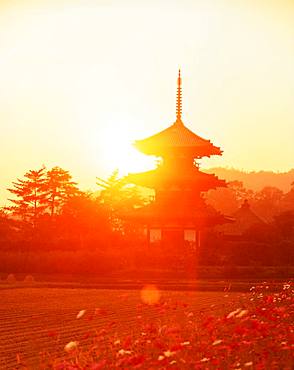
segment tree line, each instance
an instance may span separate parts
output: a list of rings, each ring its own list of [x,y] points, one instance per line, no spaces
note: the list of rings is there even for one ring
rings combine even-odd
[[[273,186],[264,186],[261,190],[257,191],[244,187],[242,181],[229,181],[226,188],[218,188],[214,190],[210,190],[205,196],[208,203],[224,214],[231,215],[236,212],[245,200],[249,201],[252,210],[262,219],[267,222],[271,222],[274,218],[276,216],[284,212],[294,211],[294,182],[291,183],[291,188],[287,193],[278,188]]]
[[[203,194],[206,202],[224,214],[232,215],[247,198],[253,211],[267,223],[257,225],[246,231],[241,242],[228,242],[212,230],[208,231],[199,250],[190,250],[180,256],[174,255],[172,250],[156,249],[146,251],[146,237],[142,226],[129,222],[125,216],[134,210],[147,204],[150,200],[140,188],[130,184],[115,171],[107,179],[97,178],[97,191],[82,191],[72,177],[70,172],[59,167],[48,169],[42,168],[25,172],[24,177],[16,179],[8,189],[11,195],[9,206],[0,208],[0,252],[1,256],[0,271],[11,271],[15,265],[21,270],[60,271],[66,270],[83,272],[88,271],[111,270],[147,265],[159,268],[166,266],[176,269],[182,266],[192,271],[193,264],[230,266],[235,265],[294,265],[294,183],[287,193],[277,188],[268,186],[259,191],[247,190],[240,181],[231,181],[226,188],[219,188]],[[23,259],[15,255],[28,256]]]
[[[49,170],[43,167],[39,169],[26,172],[22,178],[18,178],[8,189],[12,196],[9,200],[11,205],[2,208],[0,212],[0,242],[17,241],[34,242],[38,243],[41,239],[43,244],[53,245],[63,247],[66,242],[72,245],[84,245],[91,240],[93,245],[98,241],[107,243],[115,237],[124,235],[128,227],[120,215],[145,204],[145,200],[136,186],[130,186],[124,178],[120,178],[117,169],[108,179],[97,178],[97,192],[86,192],[79,189],[78,184],[72,180],[72,175],[66,170],[56,166]]]

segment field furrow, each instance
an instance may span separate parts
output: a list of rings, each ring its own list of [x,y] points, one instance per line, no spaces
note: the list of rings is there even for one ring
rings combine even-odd
[[[117,290],[25,288],[27,289],[9,289],[1,291],[0,313],[0,369],[6,369],[21,368],[21,364],[17,364],[17,360],[24,363],[31,369],[39,369],[40,352],[45,352],[60,356],[64,351],[64,346],[71,341],[77,341],[82,344],[90,343],[93,337],[98,338],[100,330],[106,330],[114,335],[119,332],[120,337],[135,332],[140,315],[144,315],[144,320],[151,322],[158,320],[159,314],[155,307],[147,310],[141,302],[139,290]],[[161,299],[174,304],[173,310],[180,320],[181,315],[187,310],[202,312],[208,312],[212,310],[225,310],[228,302],[242,299],[242,293],[187,292],[165,291],[161,293]],[[85,310],[84,315],[77,319],[77,315],[81,310]]]

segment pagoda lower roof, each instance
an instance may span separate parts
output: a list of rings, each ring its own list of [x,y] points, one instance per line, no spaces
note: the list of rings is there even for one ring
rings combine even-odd
[[[221,155],[222,153],[221,149],[213,145],[210,141],[200,137],[187,128],[182,122],[181,120],[177,120],[175,123],[164,130],[154,135],[142,140],[137,140],[134,144],[136,148],[145,154],[160,156],[173,151],[181,151],[182,153],[187,152],[195,158],[200,158],[206,156],[217,155]]]
[[[139,223],[164,225],[165,224],[177,224],[180,226],[209,227],[223,224],[229,222],[233,222],[231,218],[223,215],[212,207],[203,203],[202,203],[197,206],[188,206],[184,204],[180,205],[170,205],[155,201],[141,208],[135,210],[131,213],[125,216],[127,218]]]
[[[162,188],[165,189],[170,189],[174,187],[178,187],[182,189],[189,189],[194,190],[205,191],[219,187],[226,187],[226,181],[220,179],[213,174],[209,174],[201,172],[197,168],[193,166],[187,169],[181,169],[181,173],[173,169],[167,168],[164,166],[160,166],[154,170],[148,171],[147,172],[130,174],[127,177],[127,181],[138,185],[154,189]]]

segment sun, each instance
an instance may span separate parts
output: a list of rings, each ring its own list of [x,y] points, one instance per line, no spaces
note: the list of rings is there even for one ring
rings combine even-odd
[[[99,152],[97,159],[99,166],[103,165],[103,167],[108,173],[115,169],[119,170],[120,175],[127,175],[128,173],[141,172],[152,169],[156,166],[156,157],[144,155],[134,148],[133,144],[135,140],[135,134],[128,127],[128,125],[122,126],[109,125],[99,129],[98,149],[96,141],[96,148]]]

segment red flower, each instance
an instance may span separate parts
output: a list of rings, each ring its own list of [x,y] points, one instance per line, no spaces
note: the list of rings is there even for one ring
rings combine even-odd
[[[129,334],[129,337],[128,335],[122,343],[122,347],[128,349],[129,349],[132,343],[132,338]]]
[[[133,366],[131,367],[140,367],[137,365],[139,365],[143,364],[145,360],[145,356],[141,355],[135,355],[131,357],[128,360],[128,364],[131,365]]]
[[[105,368],[107,363],[108,362],[104,359],[100,361],[91,365],[90,370],[101,370]]]

